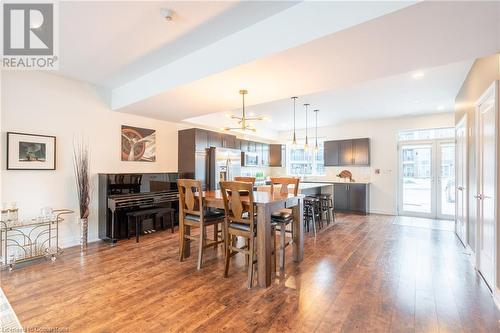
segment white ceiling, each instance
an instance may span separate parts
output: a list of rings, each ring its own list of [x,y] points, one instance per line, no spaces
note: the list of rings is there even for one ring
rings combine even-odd
[[[471,66],[472,61],[467,61],[428,69],[416,72],[409,72],[381,79],[368,81],[352,86],[340,88],[299,97],[296,108],[296,129],[305,128],[305,114],[304,103],[310,103],[308,115],[308,128],[313,127],[315,123],[313,110],[318,108],[318,127],[374,119],[448,112],[453,110],[455,97]],[[270,121],[258,121],[254,123],[258,131],[258,135],[272,139],[276,137],[278,131],[284,131],[293,129],[293,101],[288,97],[281,100],[260,104],[247,108],[247,113],[270,117]],[[187,122],[201,126],[219,129],[229,126],[235,126],[235,122],[227,117],[227,111],[186,119]],[[412,77],[417,73],[422,73],[423,77],[419,79]],[[233,111],[240,114],[242,109]],[[251,101],[251,95],[246,99]]]
[[[258,2],[222,1],[65,1],[60,3],[60,74],[109,88],[116,87],[147,73],[159,67],[242,29],[295,4],[289,1]],[[175,11],[174,21],[168,22],[160,16],[160,8],[169,8]]]
[[[238,90],[244,87],[250,91],[246,103],[252,111],[272,115],[273,121],[262,128],[262,135],[290,128],[290,96],[296,95],[321,109],[320,125],[365,119],[450,111],[455,96],[473,60],[500,51],[500,2],[370,1],[301,2],[269,1],[173,1],[169,2],[151,1],[69,1],[61,2],[60,61],[60,74],[93,83],[110,96],[110,107],[115,110],[170,121],[189,121],[218,128],[222,125],[221,115],[229,111],[240,111],[241,101]],[[173,22],[167,22],[158,15],[161,7],[173,8],[178,15]],[[422,70],[426,76],[420,81],[412,80],[411,73]]]
[[[231,111],[240,108],[241,103],[238,89],[243,88],[249,89],[248,106],[286,99],[293,95],[303,96],[357,85],[368,81],[379,80],[409,72],[443,66],[458,62],[470,62],[477,58],[499,52],[498,42],[499,20],[497,8],[500,2],[424,2],[286,50],[175,87],[120,109],[120,111],[161,119],[176,121],[211,113]],[[449,100],[450,94],[437,86],[437,91],[443,91],[442,100]],[[387,98],[391,99],[398,96],[388,93]],[[382,105],[371,109],[382,109]],[[462,84],[462,79],[456,85]],[[130,96],[135,91],[129,91]]]

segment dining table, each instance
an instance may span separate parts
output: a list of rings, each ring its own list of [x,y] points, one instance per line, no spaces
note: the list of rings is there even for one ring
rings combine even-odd
[[[265,288],[271,286],[272,276],[272,269],[273,265],[271,264],[272,256],[272,229],[271,216],[272,212],[285,208],[291,209],[293,213],[292,234],[293,239],[292,246],[293,262],[302,262],[304,255],[304,235],[303,212],[303,199],[304,195],[299,194],[285,193],[265,191],[254,191],[253,194],[257,215],[257,235],[256,239],[257,261],[257,277],[259,286]],[[219,189],[214,191],[203,191],[204,207],[209,208],[225,209],[222,194]],[[185,256],[189,257],[189,246],[186,246],[186,251]]]

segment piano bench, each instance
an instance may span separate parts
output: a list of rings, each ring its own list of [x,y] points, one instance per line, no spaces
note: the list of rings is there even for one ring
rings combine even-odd
[[[175,209],[166,207],[164,208],[157,208],[157,217],[161,218],[161,225],[163,230],[165,227],[165,219],[168,214],[170,217],[170,224],[171,232],[174,233],[175,213]]]
[[[159,216],[161,218],[161,222],[162,228],[164,228],[165,218],[168,214],[170,215],[171,225],[171,230],[174,234],[174,228],[175,210],[171,208],[165,207],[160,208],[153,208],[133,211],[126,214],[127,218],[127,235],[130,240],[130,231],[131,227],[132,219],[134,219],[135,225],[135,230],[136,242],[139,242],[139,236],[142,229],[142,222],[147,218],[152,218],[154,223],[154,227],[156,228],[156,221]]]

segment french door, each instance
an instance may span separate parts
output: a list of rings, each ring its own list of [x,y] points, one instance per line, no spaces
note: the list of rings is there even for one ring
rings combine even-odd
[[[399,205],[398,209],[400,215],[445,219],[453,219],[455,212],[455,145],[453,139],[439,140],[401,142],[399,146],[400,157],[399,178]]]
[[[455,232],[465,246],[468,244],[468,170],[468,136],[467,117],[465,114],[456,126],[455,130],[456,146],[456,175],[455,179],[456,185],[456,198],[455,209],[456,213],[455,220]]]
[[[496,205],[497,177],[496,179],[497,161],[497,147],[496,143],[497,137],[497,85],[495,82],[485,93],[477,104],[476,113],[476,133],[477,135],[476,148],[477,183],[475,196],[476,202],[477,229],[476,242],[476,261],[477,267],[488,284],[493,289],[496,283],[496,246],[497,238]]]

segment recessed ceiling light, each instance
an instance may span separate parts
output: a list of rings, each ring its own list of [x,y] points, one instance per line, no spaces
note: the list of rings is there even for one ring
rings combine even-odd
[[[424,77],[424,73],[421,71],[416,71],[418,72],[414,72],[412,75],[412,77],[416,80],[422,79]]]
[[[441,111],[445,109],[446,108],[442,105],[441,105],[437,107],[437,110]]]

